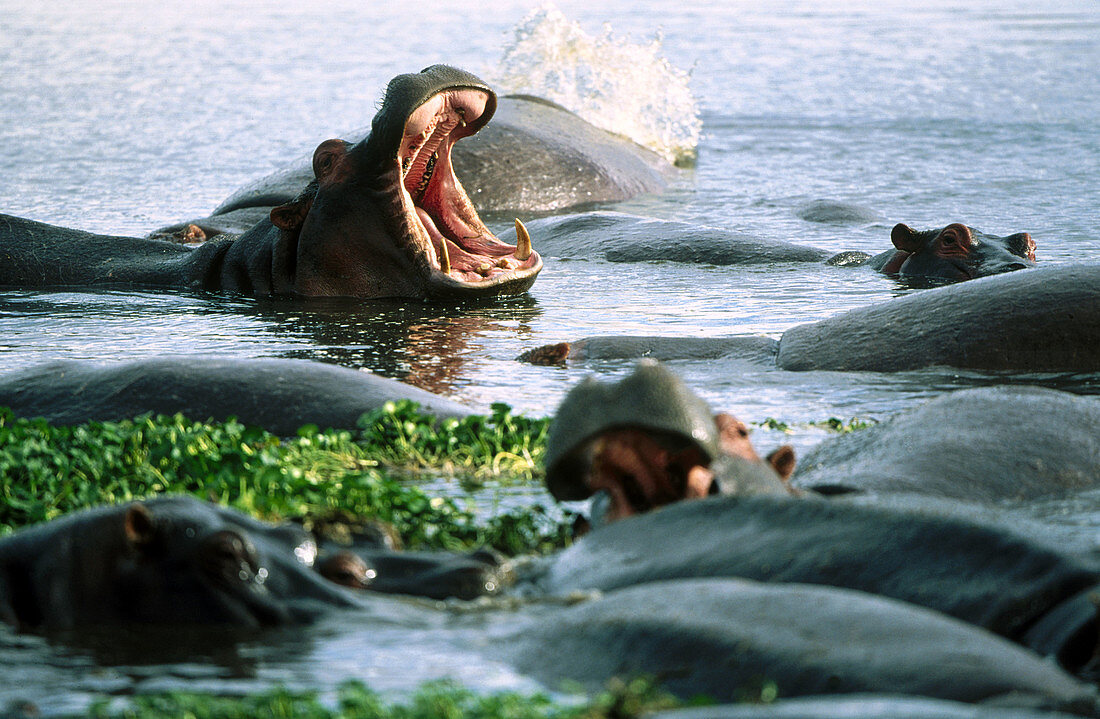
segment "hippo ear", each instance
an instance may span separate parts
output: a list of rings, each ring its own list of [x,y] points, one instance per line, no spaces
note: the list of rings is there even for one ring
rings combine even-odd
[[[795,452],[792,446],[786,444],[778,447],[768,454],[766,458],[767,463],[771,465],[784,483],[788,481],[793,473],[796,463],[796,459]]]
[[[124,520],[124,530],[127,541],[130,545],[139,548],[147,546],[153,541],[156,533],[156,520],[153,515],[144,504],[134,503],[127,508]]]
[[[269,215],[272,224],[282,230],[296,231],[300,229],[312,207],[317,191],[317,181],[312,181],[310,185],[291,202],[272,208]]]
[[[329,139],[320,144],[315,151],[312,164],[315,176],[318,181],[323,182],[330,180],[337,173],[342,165],[342,161],[347,154],[348,143],[340,139]]]
[[[1021,257],[1025,257],[1034,263],[1036,260],[1035,254],[1036,244],[1029,233],[1023,232],[1011,235],[1005,238],[1006,244],[1011,252]]]
[[[898,223],[893,229],[891,233],[891,240],[893,245],[899,250],[910,253],[917,253],[921,248],[920,234],[904,223]]]

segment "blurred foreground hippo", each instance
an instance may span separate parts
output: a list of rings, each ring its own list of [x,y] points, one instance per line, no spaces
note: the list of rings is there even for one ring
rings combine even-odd
[[[825,696],[811,696],[760,704],[742,703],[683,708],[647,715],[647,719],[902,719],[1071,719],[1074,715],[1037,707],[1006,706],[1002,701],[978,705],[966,703],[893,694],[856,694]]]
[[[630,358],[646,356],[661,360],[738,358],[788,371],[828,370],[894,372],[939,365],[982,370],[1038,372],[1045,371],[1100,372],[1100,264],[1082,264],[1044,267],[937,288],[850,310],[830,318],[789,328],[779,340],[756,336],[702,338],[602,336],[538,347],[521,355],[519,359],[539,364],[555,364],[592,359]]]
[[[539,249],[543,255],[571,259],[605,259],[612,262],[668,261],[712,265],[750,265],[783,262],[814,262],[840,266],[866,266],[882,273],[902,278],[952,282],[1032,267],[1035,263],[1035,243],[1026,232],[999,238],[955,222],[941,229],[917,231],[904,224],[896,224],[891,233],[892,249],[874,256],[861,252],[838,253],[783,241],[766,239],[730,230],[606,211],[598,211],[573,215],[533,220],[529,225],[539,238]]]
[[[663,191],[675,169],[655,153],[627,139],[601,130],[563,107],[542,98],[525,95],[508,95],[498,98],[493,122],[467,141],[451,149],[451,162],[473,200],[483,213],[553,212],[577,205],[625,200],[639,194]],[[208,216],[156,230],[153,234],[183,236],[189,231],[203,237],[242,231],[270,212],[273,206],[290,202],[312,177],[310,157],[305,155],[284,168],[236,191]],[[367,136],[369,128],[350,132],[347,136],[354,143]]]
[[[668,690],[685,699],[701,695],[724,703],[752,697],[765,682],[773,682],[779,697],[868,692],[885,692],[970,702],[994,701],[1001,704],[1061,709],[1095,715],[1096,691],[1033,653],[979,629],[933,611],[855,591],[793,583],[765,584],[730,577],[653,582],[615,590],[525,625],[522,632],[501,646],[518,668],[553,687],[568,679],[593,692],[599,691],[609,676],[656,676]]]
[[[980,502],[1027,502],[1038,499],[1072,497],[1100,487],[1100,400],[1045,388],[1000,386],[953,391],[869,428],[826,440],[802,457],[790,483],[802,489],[828,492],[909,493]]]
[[[548,434],[545,463],[547,488],[557,500],[576,501],[599,495],[594,519],[599,522],[614,521],[685,499],[696,499],[721,493],[743,495],[788,493],[783,483],[793,467],[793,450],[785,445],[762,462],[749,441],[746,425],[728,414],[716,415],[673,374],[654,360],[642,360],[631,374],[617,383],[602,383],[591,377],[576,385],[560,404]]]
[[[515,247],[499,241],[484,225],[454,173],[450,154],[454,142],[477,132],[493,115],[497,100],[491,89],[470,73],[442,65],[392,79],[368,137],[353,145],[342,140],[326,140],[313,153],[311,178],[295,187],[295,196],[275,207],[240,236],[217,238],[194,248],[166,241],[96,235],[8,216],[0,216],[0,285],[23,287],[107,285],[169,287],[201,291],[225,291],[253,295],[340,296],[367,298],[460,298],[522,293],[532,285],[543,264],[527,239]]]
[[[293,436],[302,425],[313,424],[321,428],[355,429],[360,416],[390,401],[406,399],[418,402],[423,411],[442,416],[465,416],[472,411],[457,403],[403,383],[364,372],[318,362],[281,359],[224,359],[184,356],[101,365],[77,361],[58,361],[0,375],[0,406],[10,407],[17,417],[41,417],[55,424],[78,424],[90,421],[117,421],[148,413],[173,415],[178,412],[195,421],[219,420],[234,416],[244,424],[255,425],[282,436]]]

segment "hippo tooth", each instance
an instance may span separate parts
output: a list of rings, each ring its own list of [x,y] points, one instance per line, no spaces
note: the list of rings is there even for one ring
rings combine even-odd
[[[440,247],[440,254],[439,258],[440,262],[440,271],[448,276],[451,272],[451,266],[448,247],[446,238],[441,238]]]
[[[518,217],[515,221],[515,226],[517,238],[516,248],[514,255],[518,260],[523,261],[528,259],[532,253],[532,245],[530,236],[527,230]]]

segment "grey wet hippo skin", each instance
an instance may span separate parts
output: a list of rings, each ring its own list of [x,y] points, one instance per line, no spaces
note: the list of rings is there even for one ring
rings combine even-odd
[[[543,99],[526,95],[507,95],[499,97],[493,122],[452,150],[451,161],[475,205],[483,212],[506,213],[553,212],[580,205],[625,200],[640,194],[663,191],[676,171],[665,159],[632,141],[596,128],[565,108]],[[157,230],[154,235],[175,234],[182,237],[193,224],[204,236],[241,232],[278,205],[291,201],[313,177],[308,155],[232,194],[211,215]],[[346,137],[355,142],[367,135],[370,128],[350,132]]]
[[[442,416],[466,416],[471,410],[453,401],[397,381],[333,365],[302,360],[268,359],[223,359],[187,356],[100,365],[78,361],[58,361],[0,375],[0,406],[10,407],[17,417],[44,418],[55,424],[77,424],[89,421],[117,421],[148,413],[173,415],[179,413],[197,421],[222,420],[234,415],[242,423],[259,426],[281,436],[293,436],[302,425],[313,424],[321,428],[354,429],[363,413],[380,407],[387,402],[404,399],[418,402],[423,411]]]
[[[980,370],[1031,372],[1094,372],[1100,370],[1100,264],[1084,264],[1043,267],[930,289],[848,311],[820,321],[799,325],[785,331],[779,340],[756,336],[695,338],[626,336],[598,336],[532,348],[518,358],[537,364],[563,364],[594,359],[627,359],[646,355],[663,360],[690,359],[741,359],[787,371],[860,371],[893,372],[941,366]]]
[[[664,580],[733,577],[773,583],[803,583],[841,587],[886,597],[933,609],[994,633],[1057,660],[1073,673],[1093,671],[1093,653],[1098,641],[1097,608],[1090,598],[1100,590],[1100,570],[1095,555],[1055,544],[1061,536],[1041,525],[1030,526],[1013,519],[1011,527],[944,512],[913,500],[901,506],[879,506],[836,498],[726,495],[682,502],[596,528],[569,548],[529,571],[524,580],[539,591],[557,595],[586,590],[610,591]]]
[[[324,579],[311,568],[317,545],[307,533],[291,526],[269,526],[230,510],[187,497],[170,497],[84,511],[20,531],[0,540],[0,619],[22,630],[45,632],[112,625],[222,625],[249,628],[312,622],[324,608],[356,607],[355,594]]]
[[[522,293],[532,285],[543,263],[528,244],[517,248],[497,240],[482,222],[455,175],[450,150],[456,141],[475,133],[491,119],[497,103],[493,91],[472,74],[445,66],[434,66],[416,74],[402,75],[392,79],[368,137],[355,144],[328,139],[314,151],[310,179],[295,188],[295,197],[275,207],[240,236],[222,236],[193,248],[166,241],[96,235],[8,216],[0,216],[0,285],[26,287],[112,285],[178,288],[199,291],[223,291],[254,295],[330,296],[372,298],[448,299]]]
[[[1080,715],[1058,712],[1038,706],[1027,708],[1022,700],[1012,707],[996,700],[983,704],[976,704],[895,694],[859,694],[803,697],[763,704],[742,703],[693,707],[658,712],[647,716],[647,719],[912,719],[1067,719]]]
[[[991,235],[956,222],[943,228],[917,231],[899,222],[891,232],[891,241],[895,248],[862,260],[851,253],[843,253],[827,260],[827,264],[842,264],[846,266],[864,264],[881,273],[907,279],[917,278],[940,282],[953,282],[1034,267],[1036,244],[1027,232],[1002,237]]]
[[[665,688],[685,699],[702,695],[721,702],[741,700],[766,682],[774,682],[779,697],[867,692],[885,692],[969,702],[994,701],[1093,714],[1096,709],[1096,691],[1037,655],[975,627],[919,607],[854,591],[800,584],[764,584],[730,577],[654,582],[611,591],[523,627],[523,631],[501,646],[518,668],[553,687],[569,680],[597,692],[611,676],[657,676]]]
[[[716,414],[674,375],[660,364],[647,358],[628,376],[615,383],[602,383],[590,377],[575,386],[561,402],[548,433],[545,462],[547,487],[556,500],[581,500],[600,494],[596,522],[610,522],[686,499],[696,499],[721,493],[745,496],[759,494],[786,495],[781,461],[788,460],[793,467],[793,451],[785,446],[768,457],[771,464],[762,461],[749,442],[747,426],[728,414]]]
[[[1045,388],[1002,386],[955,391],[898,414],[870,428],[826,440],[802,456],[790,482],[801,489],[828,492],[911,493],[978,502],[1002,502],[1071,497],[1100,485],[1100,400]]]

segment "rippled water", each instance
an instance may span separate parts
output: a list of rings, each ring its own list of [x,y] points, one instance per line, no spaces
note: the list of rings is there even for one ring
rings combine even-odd
[[[232,191],[343,131],[367,124],[390,77],[442,61],[548,92],[561,74],[533,72],[531,56],[577,68],[577,48],[630,42],[687,76],[702,122],[696,168],[683,172],[667,193],[614,205],[615,210],[711,225],[833,249],[883,250],[895,221],[924,228],[959,221],[999,235],[1026,229],[1036,239],[1043,264],[1100,257],[1099,207],[1100,7],[1090,0],[1051,3],[942,0],[918,4],[886,1],[557,3],[568,29],[588,33],[564,56],[520,33],[534,5],[510,0],[475,18],[466,2],[431,3],[432,11],[413,16],[378,3],[338,2],[320,10],[305,4],[200,0],[183,7],[126,2],[25,3],[0,0],[0,211],[98,232],[140,235],[169,222],[206,214]],[[624,264],[552,259],[527,297],[457,308],[383,303],[258,301],[143,292],[0,292],[0,355],[7,370],[57,358],[108,360],[174,354],[305,357],[376,370],[479,406],[503,399],[532,414],[550,414],[567,388],[588,372],[619,375],[630,365],[611,361],[566,369],[527,366],[513,359],[532,346],[595,334],[713,335],[782,332],[785,328],[902,293],[892,281],[857,270],[815,266],[697,267],[664,263]],[[855,416],[885,416],[950,388],[999,381],[1037,381],[1093,394],[1091,378],[995,377],[939,370],[899,374],[784,373],[736,363],[678,362],[673,366],[713,404],[755,422],[770,416],[793,422]],[[653,91],[601,65],[595,52],[584,77],[613,78],[603,110],[622,105],[621,128],[656,109],[630,102]],[[794,214],[799,205],[824,197],[873,209],[883,221],[849,226],[810,224]],[[789,436],[757,430],[762,446],[790,440],[802,449],[823,437],[819,430],[798,428]],[[67,669],[41,673],[43,697],[72,678]],[[338,655],[339,676],[357,674],[358,659],[319,639]],[[680,105],[665,118],[690,126],[690,114]],[[25,656],[0,647],[0,662]],[[446,672],[446,657],[423,676]],[[510,218],[491,218],[495,229],[510,226]],[[365,639],[362,627],[340,641]],[[369,675],[385,685],[384,669]]]

